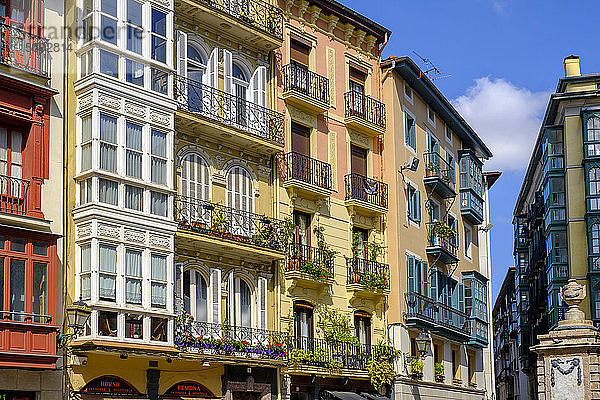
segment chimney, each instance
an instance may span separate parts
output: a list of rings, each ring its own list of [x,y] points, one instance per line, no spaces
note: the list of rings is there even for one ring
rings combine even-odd
[[[580,76],[581,74],[579,62],[579,56],[571,55],[564,59],[564,63],[565,77],[571,77]]]

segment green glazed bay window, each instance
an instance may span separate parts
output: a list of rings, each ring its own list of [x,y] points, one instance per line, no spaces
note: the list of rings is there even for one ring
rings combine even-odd
[[[483,223],[483,187],[482,164],[480,160],[475,155],[471,150],[461,150],[459,153],[459,179],[461,214],[472,223],[476,225]]]
[[[544,168],[543,173],[544,177],[549,172],[557,171],[561,172],[564,171],[564,154],[563,131],[562,127],[546,128],[544,140],[542,145]]]
[[[471,343],[486,346],[488,343],[488,326],[487,299],[487,278],[475,271],[469,271],[462,274],[463,278],[464,292],[465,313],[471,318]]]
[[[600,157],[600,113],[596,112],[587,112],[583,114],[584,142],[584,159]]]

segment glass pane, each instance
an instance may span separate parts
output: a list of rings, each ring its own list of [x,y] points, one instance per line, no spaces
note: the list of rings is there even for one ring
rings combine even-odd
[[[162,94],[168,94],[168,73],[159,69],[151,68],[151,89]]]
[[[115,17],[117,16],[117,0],[101,0],[101,11],[104,13],[111,15]]]
[[[142,285],[141,279],[137,279],[127,278],[126,281],[126,299],[127,303],[141,304],[142,298],[142,290],[141,283]]]
[[[82,300],[90,300],[91,298],[91,279],[90,274],[86,274],[81,276],[81,296]]]
[[[44,263],[36,263],[33,264],[33,288],[32,311],[33,314],[43,315],[47,315],[47,265]],[[38,321],[33,322],[47,322],[41,319]]]
[[[127,26],[127,49],[133,52],[140,54],[142,53],[142,42],[143,34],[142,29],[139,29],[132,26]]]
[[[115,54],[104,50],[100,50],[100,72],[114,77],[118,78],[118,59],[119,57]]]
[[[200,273],[196,272],[196,321],[207,322],[207,286],[206,282]]]
[[[10,249],[11,251],[24,253],[25,252],[26,240],[22,238],[12,238],[10,242]]]
[[[100,245],[99,250],[99,270],[103,272],[116,273],[116,247],[110,246]]]
[[[81,272],[89,272],[91,268],[91,245],[81,246]]]
[[[10,263],[10,311],[24,313],[25,311],[25,260],[20,260],[12,259]],[[24,315],[14,315],[12,320],[20,321],[24,320]]]
[[[167,195],[162,193],[152,192],[151,195],[151,213],[156,215],[163,216],[167,216]]]
[[[161,158],[166,158],[166,134],[156,130],[152,130],[151,135],[151,153],[156,156],[163,157]]]
[[[34,242],[33,245],[33,254],[43,256],[47,256],[48,254],[48,244],[43,242]]]
[[[100,311],[98,321],[98,335],[103,336],[117,337],[117,313],[114,312]]]
[[[136,1],[132,0],[127,0],[127,21],[138,26],[142,26],[142,4]]]
[[[166,39],[155,35],[152,35],[152,59],[165,63],[166,61]]]
[[[167,36],[166,26],[167,28],[167,18],[166,14],[155,9],[152,9],[152,32],[158,34],[162,36]]]
[[[117,22],[115,19],[102,15],[101,18],[101,40],[117,45]]]
[[[143,316],[134,314],[126,314],[125,321],[125,337],[135,339],[143,339]]]
[[[142,211],[143,207],[143,189],[137,187],[126,185],[126,192],[125,207],[133,210]]]
[[[167,324],[168,320],[167,319],[152,317],[151,320],[151,340],[154,341],[163,341],[163,342],[167,341]]]
[[[144,65],[135,61],[131,60],[126,60],[126,81],[140,86],[144,86]]]

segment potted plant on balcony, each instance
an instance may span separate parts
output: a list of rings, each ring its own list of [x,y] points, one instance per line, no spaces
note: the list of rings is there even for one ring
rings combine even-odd
[[[426,176],[428,177],[437,175],[437,171],[439,171],[440,167],[438,164],[434,163],[428,163],[426,166]]]
[[[423,375],[423,361],[419,358],[414,358],[411,362],[411,375],[413,379],[422,379]]]
[[[212,215],[212,219],[211,232],[216,235],[220,236],[230,231],[230,225],[226,215],[225,211],[221,209],[213,212]]]
[[[393,364],[394,359],[398,356],[399,352],[394,348],[383,343],[379,342],[372,350],[372,355],[367,364],[367,370],[373,386],[377,391],[384,385],[391,385],[396,377],[396,373]]]
[[[441,383],[445,382],[444,370],[444,366],[442,363],[436,362],[434,365],[435,381]]]
[[[448,226],[445,222],[439,220],[435,220],[437,221],[434,221],[431,228],[433,232],[443,237],[448,238],[454,238],[456,235],[456,231],[452,228]]]

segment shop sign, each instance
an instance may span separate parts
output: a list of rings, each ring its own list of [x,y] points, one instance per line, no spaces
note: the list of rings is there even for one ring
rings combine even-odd
[[[127,382],[119,377],[109,375],[105,375],[95,379],[88,383],[81,391],[81,393],[107,395],[140,395],[140,393]]]
[[[208,398],[213,398],[215,397],[210,390],[209,390],[204,386],[196,382],[192,381],[184,381],[176,384],[166,391],[164,395],[166,397],[185,397]]]
[[[36,398],[36,394],[35,392],[27,391],[10,391],[0,390],[0,400],[35,400]]]

